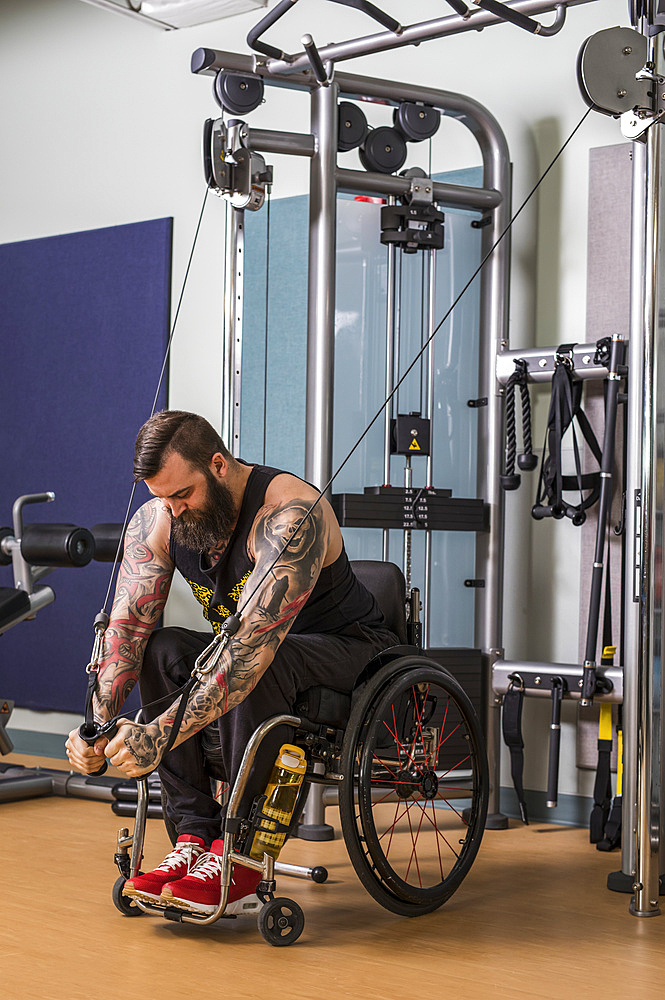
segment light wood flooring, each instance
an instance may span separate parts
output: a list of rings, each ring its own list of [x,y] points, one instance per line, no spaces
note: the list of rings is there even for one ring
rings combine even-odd
[[[365,1000],[419,1000],[425,998],[544,1000],[571,998],[650,1000],[665,995],[665,915],[646,919],[633,918],[628,911],[629,897],[606,890],[607,873],[620,868],[620,854],[602,855],[589,845],[586,831],[535,824],[525,828],[515,822],[508,831],[486,833],[478,858],[464,884],[440,911],[414,919],[395,917],[368,897],[348,862],[342,840],[324,844],[288,842],[281,859],[302,864],[325,864],[331,875],[326,885],[281,877],[278,892],[294,897],[305,910],[306,928],[298,943],[284,950],[269,946],[259,934],[253,917],[221,921],[209,928],[174,924],[155,917],[124,918],[113,906],[109,893],[117,874],[113,861],[117,828],[132,822],[115,817],[107,803],[57,797],[1,804],[2,884],[0,928],[0,998],[6,1000],[177,1000],[266,998],[332,1000],[349,997]],[[160,820],[147,823],[146,866],[158,863],[170,846]]]

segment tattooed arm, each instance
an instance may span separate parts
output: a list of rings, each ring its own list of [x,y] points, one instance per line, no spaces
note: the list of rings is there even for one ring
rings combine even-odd
[[[137,682],[147,641],[161,614],[167,598],[173,573],[173,565],[168,553],[168,524],[160,501],[150,500],[137,511],[128,525],[109,625],[105,633],[102,653],[93,703],[95,719],[100,723],[115,717]],[[71,762],[85,772],[98,769],[102,740],[96,752],[79,742],[74,729],[66,744]]]
[[[99,666],[97,688],[94,701],[95,716],[98,721],[105,721],[115,716],[137,682],[147,641],[162,613],[168,594],[174,568],[168,553],[168,535],[165,531],[164,513],[160,501],[152,500],[142,506],[131,520],[126,532],[123,560],[120,567],[109,625],[105,633],[102,659]]]
[[[180,730],[174,744],[176,746],[243,701],[251,692],[270,665],[279,646],[312,590],[328,554],[330,531],[326,512],[321,504],[299,525],[312,502],[302,496],[261,509],[255,521],[249,543],[256,564],[247,581],[238,608],[241,615],[241,627],[226,647],[217,669],[195,687],[190,695]],[[111,761],[132,777],[153,769],[160,761],[171,732],[178,702],[148,726],[124,726],[106,750]],[[288,539],[289,545],[274,567],[269,569]]]

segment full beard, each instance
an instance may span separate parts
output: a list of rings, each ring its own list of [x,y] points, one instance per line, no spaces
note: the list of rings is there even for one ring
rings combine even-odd
[[[177,544],[197,552],[209,552],[224,546],[228,542],[235,524],[237,513],[231,492],[226,485],[215,478],[210,472],[206,470],[207,494],[204,506],[199,510],[189,510],[175,518],[171,513],[171,536]]]

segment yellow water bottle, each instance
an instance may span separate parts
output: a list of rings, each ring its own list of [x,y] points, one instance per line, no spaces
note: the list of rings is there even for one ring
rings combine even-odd
[[[287,827],[293,815],[298,795],[306,770],[306,762],[303,750],[293,745],[285,744],[280,749],[265,792],[266,799],[263,805],[262,812],[268,819],[261,818],[260,824],[254,836],[249,854],[255,860],[262,860],[264,853],[270,854],[273,858],[277,858],[286,838],[286,832],[277,830],[277,823]]]

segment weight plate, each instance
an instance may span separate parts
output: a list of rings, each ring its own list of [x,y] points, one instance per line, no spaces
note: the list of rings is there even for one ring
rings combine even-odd
[[[395,128],[383,126],[369,132],[364,144],[359,151],[360,160],[365,169],[382,173],[391,174],[400,168],[405,162],[407,155],[406,143],[401,133]]]

